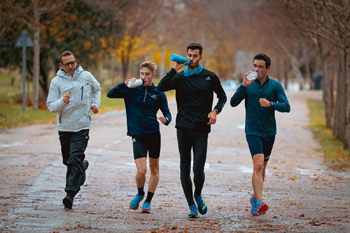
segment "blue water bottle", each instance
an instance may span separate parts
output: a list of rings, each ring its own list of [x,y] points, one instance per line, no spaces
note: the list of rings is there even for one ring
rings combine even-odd
[[[185,65],[189,65],[190,64],[190,60],[189,59],[179,55],[173,53],[172,55],[171,53],[170,59],[175,62],[179,64],[184,64],[182,63],[189,62]]]

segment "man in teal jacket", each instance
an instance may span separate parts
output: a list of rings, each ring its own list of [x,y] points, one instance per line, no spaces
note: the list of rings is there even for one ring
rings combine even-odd
[[[253,167],[252,184],[254,192],[250,200],[252,206],[251,213],[254,216],[265,214],[268,209],[267,204],[262,201],[262,195],[263,183],[265,176],[266,167],[273,147],[276,133],[276,127],[275,110],[281,112],[290,112],[290,106],[282,85],[277,81],[269,78],[267,74],[271,68],[271,60],[266,54],[258,54],[253,58],[254,71],[258,72],[258,77],[254,79],[250,80],[246,77],[252,72],[247,72],[244,77],[243,82],[232,97],[230,103],[232,107],[239,105],[242,100],[245,99],[246,116],[245,129],[246,137],[253,161]]]

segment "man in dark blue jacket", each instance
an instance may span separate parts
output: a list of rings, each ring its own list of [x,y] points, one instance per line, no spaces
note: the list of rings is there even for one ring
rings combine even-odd
[[[143,81],[142,86],[130,87],[127,86],[129,82],[133,83],[137,80],[135,78],[129,79],[115,87],[108,92],[107,97],[112,98],[124,98],[126,108],[127,122],[127,135],[132,137],[134,156],[134,160],[137,168],[136,181],[138,193],[130,203],[130,208],[137,211],[139,204],[145,195],[144,186],[146,180],[147,166],[147,151],[149,155],[149,165],[151,173],[150,177],[147,197],[142,207],[141,213],[151,213],[151,209],[150,204],[159,180],[159,160],[161,143],[161,139],[158,120],[165,125],[169,124],[171,120],[171,115],[168,107],[166,95],[154,86],[152,81],[155,76],[156,64],[147,60],[140,65],[140,77]],[[157,113],[160,108],[164,116],[157,117]]]
[[[253,167],[252,184],[254,192],[250,200],[252,206],[251,213],[254,216],[265,214],[268,209],[267,204],[262,201],[262,191],[266,168],[274,143],[276,132],[275,110],[281,112],[290,112],[290,106],[282,85],[277,81],[269,78],[267,74],[271,68],[271,60],[266,54],[257,54],[253,60],[254,71],[258,72],[258,77],[254,79],[250,80],[246,77],[253,72],[247,72],[244,77],[243,82],[237,90],[231,99],[231,106],[234,107],[240,104],[243,99],[245,99],[246,116],[245,129],[246,137],[253,161]]]
[[[202,59],[203,48],[201,44],[196,43],[192,43],[187,46],[187,57],[190,61],[190,65],[186,63],[182,64],[175,63],[173,67],[162,79],[158,85],[160,91],[176,90],[177,113],[176,122],[178,147],[180,156],[180,172],[182,187],[190,209],[189,218],[198,218],[198,213],[203,214],[207,214],[208,208],[201,195],[204,184],[205,178],[204,168],[206,160],[207,152],[208,135],[211,129],[211,125],[215,124],[217,115],[220,113],[227,100],[226,94],[221,85],[219,77],[214,73],[202,67],[200,63]],[[193,163],[194,183],[195,189],[193,193],[190,173],[191,169],[191,151],[193,149]],[[212,109],[214,92],[217,96],[219,102]],[[186,64],[187,64],[183,72],[176,72]],[[197,203],[197,207],[194,201],[194,199]]]

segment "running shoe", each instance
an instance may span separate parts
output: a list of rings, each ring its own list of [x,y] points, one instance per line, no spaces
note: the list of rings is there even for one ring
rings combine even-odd
[[[268,209],[268,205],[262,201],[258,201],[257,204],[258,208],[257,206],[257,211],[259,215],[265,214]]]
[[[65,205],[65,209],[72,209],[73,202],[73,198],[71,196],[67,195],[65,198],[64,196],[63,203]]]
[[[251,212],[250,210],[251,215],[256,216],[258,216],[259,215],[257,211],[257,202],[256,198],[252,198],[251,196],[250,200],[251,208]]]
[[[198,218],[198,213],[197,208],[195,204],[194,204],[190,206],[190,213],[188,215],[189,218]]]
[[[86,179],[86,171],[89,165],[89,162],[86,160],[84,160],[83,163],[83,168],[84,170],[81,183],[81,186],[85,183]]]
[[[203,200],[200,194],[199,196],[194,195],[194,197],[198,207],[198,212],[203,215],[206,214],[208,209],[206,204]]]
[[[146,201],[143,203],[141,214],[142,213],[151,213],[151,209],[150,202]]]
[[[137,210],[139,208],[139,204],[144,197],[144,195],[140,196],[142,195],[137,194],[130,203],[129,205],[130,209]]]

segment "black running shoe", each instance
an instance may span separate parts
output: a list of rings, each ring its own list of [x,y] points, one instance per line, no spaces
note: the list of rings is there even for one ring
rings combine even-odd
[[[84,170],[81,183],[81,186],[85,183],[86,179],[86,171],[89,165],[89,162],[86,160],[83,161],[83,166]]]
[[[65,198],[64,196],[63,203],[64,204],[66,209],[72,209],[73,202],[73,198],[71,196],[67,195]]]

